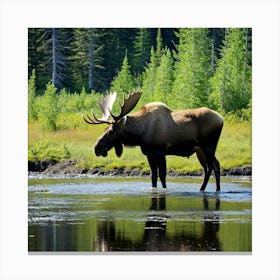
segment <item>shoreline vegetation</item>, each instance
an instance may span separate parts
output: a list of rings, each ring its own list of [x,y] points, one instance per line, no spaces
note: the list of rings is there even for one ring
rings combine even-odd
[[[41,176],[52,176],[56,175],[79,176],[149,176],[150,170],[146,157],[141,152],[140,147],[130,148],[125,148],[122,157],[118,158],[115,154],[113,149],[109,152],[106,158],[100,157],[96,157],[93,149],[95,140],[103,133],[105,126],[101,125],[93,127],[83,123],[74,128],[70,128],[53,131],[42,130],[38,121],[29,122],[28,163],[28,170],[30,175],[35,173]],[[217,159],[221,162],[221,176],[251,176],[251,121],[231,121],[226,119],[216,153]],[[167,156],[167,171],[169,176],[202,176],[203,170],[195,154],[188,158],[173,156]],[[74,115],[72,114],[68,119],[65,115],[64,122],[70,122]],[[81,116],[74,117],[81,119]]]

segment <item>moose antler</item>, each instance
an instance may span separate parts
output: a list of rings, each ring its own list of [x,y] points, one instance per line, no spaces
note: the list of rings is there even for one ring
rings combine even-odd
[[[124,96],[123,100],[123,104],[121,106],[121,111],[119,115],[117,116],[113,115],[110,111],[110,113],[114,121],[115,122],[116,122],[128,114],[134,109],[138,102],[140,98],[142,93],[140,92],[141,91],[130,94],[126,99]]]
[[[117,116],[113,115],[111,111],[117,95],[114,91],[113,93],[109,94],[105,97],[101,103],[98,103],[103,114],[102,118],[100,119],[99,120],[91,110],[92,117],[87,114],[86,113],[86,118],[83,114],[83,119],[89,124],[100,124],[104,123],[111,124],[118,121],[119,120],[125,116],[134,109],[134,108],[138,102],[141,96],[141,92],[136,92],[123,99],[123,103],[121,106],[121,111],[119,115]],[[110,114],[113,119],[113,120],[109,121],[108,118],[109,120]]]
[[[102,118],[100,119],[96,118],[96,117],[92,110],[91,112],[92,116],[91,118],[88,114],[86,114],[86,118],[83,114],[83,119],[89,124],[100,124],[104,123],[111,124],[114,122],[112,121],[108,121],[110,114],[111,111],[117,95],[116,92],[113,92],[113,93],[106,95],[102,102],[98,102],[100,108],[103,114]]]

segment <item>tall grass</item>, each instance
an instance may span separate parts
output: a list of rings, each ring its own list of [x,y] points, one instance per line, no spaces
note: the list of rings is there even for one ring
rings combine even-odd
[[[59,130],[53,131],[42,130],[38,121],[30,121],[28,132],[29,142],[28,140],[29,160],[45,160],[53,157],[57,160],[72,159],[77,161],[79,166],[86,169],[100,167],[105,169],[124,168],[138,168],[144,170],[150,170],[146,158],[141,152],[140,147],[130,148],[124,148],[123,154],[120,159],[116,156],[113,148],[108,154],[106,158],[95,156],[93,148],[96,140],[104,131],[106,125],[99,125],[91,126],[84,123],[80,113],[66,113],[59,114],[57,121]],[[221,164],[221,168],[230,168],[238,166],[246,166],[251,164],[251,122],[248,121],[236,122],[226,120],[217,149],[216,155]],[[168,170],[173,170],[179,172],[186,172],[190,171],[201,170],[201,167],[195,155],[193,155],[188,159],[182,157],[170,156],[167,157],[167,164]],[[59,155],[55,157],[55,152]]]

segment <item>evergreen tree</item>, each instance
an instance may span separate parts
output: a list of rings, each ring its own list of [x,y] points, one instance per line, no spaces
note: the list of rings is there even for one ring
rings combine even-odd
[[[46,83],[51,79],[51,75],[47,75],[50,73],[48,68],[49,54],[46,42],[47,36],[46,29],[42,28],[29,28],[28,31],[28,78],[30,78],[34,69],[35,69],[36,73],[36,87],[37,91],[44,91]]]
[[[166,49],[164,54],[161,56],[160,63],[156,71],[156,78],[155,80],[156,82],[154,90],[154,97],[155,99],[166,103],[170,105],[170,106],[174,105],[172,101],[172,97],[171,92],[173,81],[173,59],[171,55],[170,49]]]
[[[164,52],[163,49],[163,45],[161,33],[161,29],[159,28],[158,28],[156,40],[156,55],[157,63],[160,64],[161,56],[162,56]]]
[[[103,36],[105,36],[105,33],[103,29],[89,28],[78,28],[74,30],[74,39],[72,45],[75,54],[72,59],[72,73],[73,77],[76,82],[76,91],[87,85],[88,92],[92,91],[90,90],[102,91],[106,89],[105,84],[104,72],[105,68],[104,63],[104,58],[105,56],[104,51]]]
[[[77,91],[84,86],[88,84],[88,65],[89,49],[88,32],[86,28],[75,28],[74,31],[74,36],[71,47],[72,48],[74,53],[72,58],[71,65],[71,70],[74,83],[75,84],[71,86],[73,90]]]
[[[144,68],[147,64],[149,60],[151,44],[151,34],[147,28],[139,28],[137,35],[134,41],[134,49],[133,64],[132,64],[134,72],[138,75],[142,72]]]
[[[88,51],[89,57],[88,62],[89,60],[88,73],[88,90],[89,92],[93,90],[93,89],[97,90],[102,88],[102,75],[100,75],[100,71],[104,70],[105,68],[103,64],[104,59],[102,51],[104,46],[103,44],[100,44],[99,40],[101,36],[97,31],[101,29],[97,29],[89,28],[88,31],[89,46]]]
[[[68,80],[70,76],[69,71],[69,51],[70,53],[69,45],[72,38],[72,34],[68,31],[71,29],[57,28],[52,28],[48,31],[51,33],[50,39],[47,42],[50,47],[51,57],[51,62],[52,82],[56,88],[60,89],[68,86]]]
[[[111,84],[111,91],[115,91],[119,93],[128,93],[132,91],[135,86],[134,79],[131,73],[130,68],[130,67],[127,56],[127,51],[124,58],[121,69],[117,75],[113,80]]]
[[[223,48],[221,52],[221,58],[218,63],[216,71],[211,81],[211,85],[212,91],[210,97],[210,101],[212,106],[217,109],[222,109],[227,112],[239,110],[248,106],[251,98],[251,53],[249,44],[250,40],[250,30],[246,28],[234,28],[228,30]]]
[[[209,31],[209,35],[211,39],[211,65],[212,73],[214,73],[216,68],[217,61],[220,57],[220,50],[223,45],[223,43],[225,36],[225,28],[210,28]]]
[[[179,34],[178,35],[179,39],[178,54],[175,56],[177,60],[175,66],[175,71],[174,76],[175,78],[172,90],[172,95],[176,98],[178,103],[185,107],[190,108],[208,105],[209,83],[208,83],[211,73],[211,43],[208,34],[208,29],[198,28],[184,28],[179,30]]]
[[[137,34],[137,28],[107,28],[106,31],[106,36],[104,39],[105,46],[104,47],[105,54],[106,84],[107,89],[109,88],[113,79],[117,74],[121,66],[123,61],[124,53],[127,52],[127,57],[129,61],[132,61],[133,51],[134,46],[133,43]]]
[[[66,87],[68,92],[79,92],[83,86],[88,90],[93,89],[96,91],[107,91],[113,79],[121,67],[123,60],[123,55],[127,49],[127,57],[131,64],[131,72],[139,79],[138,83],[141,84],[142,73],[150,60],[150,50],[153,45],[154,50],[158,52],[167,45],[170,49],[174,47],[174,43],[177,39],[175,36],[172,28],[164,28],[160,29],[154,28],[28,28],[28,77],[29,79],[34,68],[36,71],[36,82],[37,94],[45,92],[45,85],[52,79],[59,89]]]
[[[153,99],[154,97],[156,82],[156,73],[158,65],[155,52],[153,46],[151,49],[150,62],[146,68],[145,69],[145,73],[144,71],[143,76],[142,81],[143,79],[142,88],[143,93],[142,96],[142,101],[145,102]]]

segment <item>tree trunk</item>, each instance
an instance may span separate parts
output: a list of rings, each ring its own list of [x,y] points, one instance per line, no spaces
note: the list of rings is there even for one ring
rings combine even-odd
[[[56,29],[54,28],[52,28],[52,82],[57,88],[58,84],[58,80],[57,65],[57,38]]]
[[[216,34],[216,30],[217,29],[213,28],[212,42],[211,55],[211,68],[213,74],[215,71],[215,50]]]
[[[94,84],[94,42],[93,33],[93,29],[89,29],[89,85],[88,89],[89,93],[93,88]]]

